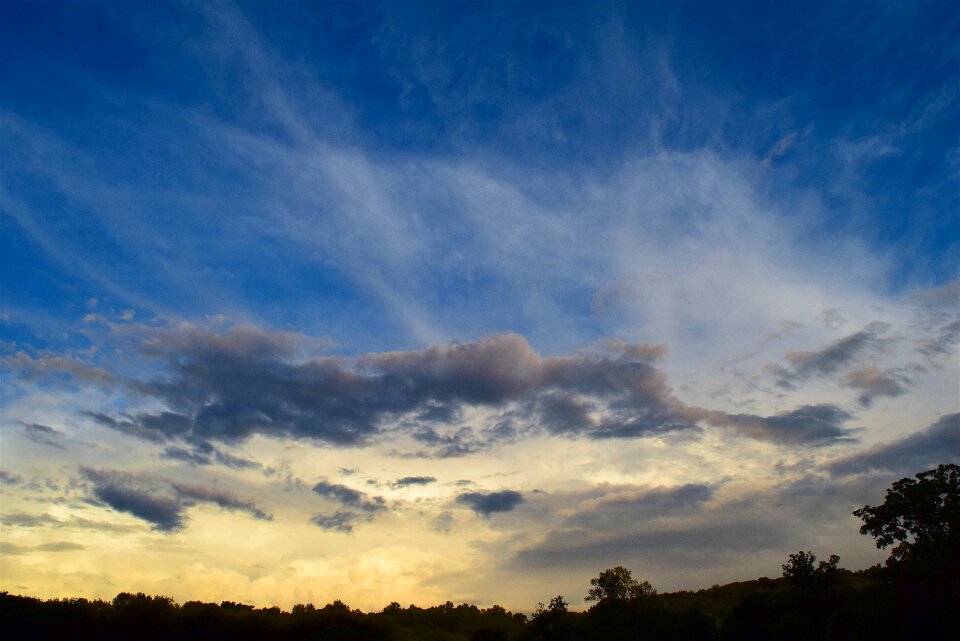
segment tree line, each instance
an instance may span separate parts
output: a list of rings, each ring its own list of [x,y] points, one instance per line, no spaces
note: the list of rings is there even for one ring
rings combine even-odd
[[[79,598],[44,600],[0,592],[0,620],[5,639],[136,639],[233,640],[258,639],[336,641],[794,641],[897,641],[905,639],[960,639],[960,628],[955,621],[960,604],[960,466],[949,464],[899,480],[888,489],[883,505],[863,507],[853,513],[863,521],[860,532],[875,537],[878,548],[892,548],[885,564],[858,571],[843,570],[836,554],[818,562],[812,551],[801,550],[788,556],[780,577],[733,583],[694,592],[659,593],[649,582],[635,579],[629,569],[619,566],[602,571],[591,582],[585,600],[593,604],[584,612],[572,612],[564,595],[552,597],[547,605],[540,603],[530,617],[495,606],[486,609],[448,602],[428,609],[392,603],[377,613],[362,613],[337,600],[319,609],[311,604],[296,604],[290,612],[225,601],[218,604],[191,601],[181,605],[166,597],[121,592],[111,602]]]

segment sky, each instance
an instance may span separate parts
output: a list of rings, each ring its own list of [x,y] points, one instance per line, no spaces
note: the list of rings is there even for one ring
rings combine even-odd
[[[850,512],[881,501],[890,482],[960,457],[960,11],[950,2],[736,3],[490,2],[6,3],[0,12],[0,590],[42,597],[110,598],[122,591],[266,606],[335,600],[373,612],[394,601],[426,607],[450,600],[529,612],[559,593],[576,606],[599,571],[621,564],[662,592],[778,575],[789,554],[803,549],[858,570],[885,559]]]

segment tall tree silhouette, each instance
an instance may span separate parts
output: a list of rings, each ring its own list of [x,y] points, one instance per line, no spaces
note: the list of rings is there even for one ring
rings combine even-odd
[[[960,466],[953,464],[943,464],[934,469],[916,474],[916,480],[908,477],[895,482],[887,491],[884,503],[878,506],[865,506],[852,513],[865,521],[859,532],[875,537],[878,548],[885,548],[896,543],[891,554],[891,559],[904,560],[912,557],[943,556],[952,557],[953,562],[960,553]]]
[[[878,548],[894,546],[887,561],[905,628],[912,631],[916,638],[956,638],[956,626],[953,620],[960,605],[960,465],[944,464],[935,468],[895,482],[887,491],[884,503],[878,506],[865,506],[853,513],[865,521],[860,532],[874,536]]]

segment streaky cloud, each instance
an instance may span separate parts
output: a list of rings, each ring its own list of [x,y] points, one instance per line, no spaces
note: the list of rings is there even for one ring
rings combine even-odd
[[[128,513],[151,524],[157,531],[170,532],[182,529],[186,523],[183,506],[179,500],[166,489],[129,474],[107,470],[103,471],[82,467],[81,472],[93,485],[93,493],[95,497],[115,510]]]
[[[202,486],[173,483],[172,487],[180,497],[186,500],[185,505],[192,501],[211,503],[227,510],[246,512],[258,520],[270,521],[273,517],[256,506],[252,501],[240,498],[226,491],[216,488]]]
[[[435,483],[438,480],[432,476],[408,476],[397,479],[390,484],[395,488],[399,488],[413,486],[421,486]]]
[[[960,341],[960,320],[956,320],[947,323],[936,329],[934,336],[924,341],[919,345],[918,350],[922,355],[928,358],[935,358],[950,354],[954,348]]]
[[[742,413],[734,414],[690,408],[688,413],[715,425],[730,427],[743,436],[784,445],[801,446],[825,446],[833,444],[854,441],[854,431],[843,426],[853,418],[850,413],[833,404],[803,405],[789,411],[769,416],[761,416]]]
[[[34,423],[25,423],[21,422],[25,437],[30,440],[36,443],[60,449],[64,449],[64,443],[65,435],[61,432],[46,425]]]
[[[864,351],[871,346],[876,344],[880,335],[890,327],[886,323],[875,321],[859,331],[839,339],[819,350],[790,352],[785,356],[790,365],[788,368],[778,367],[773,368],[778,377],[777,384],[785,389],[793,389],[796,384],[815,376],[827,376],[835,373],[843,367],[851,363]]]
[[[844,457],[827,464],[829,471],[836,476],[844,476],[875,472],[885,472],[906,473],[931,467],[943,463],[960,463],[960,412],[943,416],[930,426],[923,430],[894,441],[876,446],[859,453]]]
[[[7,527],[40,528],[50,527],[107,531],[114,532],[123,532],[133,530],[131,526],[91,520],[80,517],[58,518],[47,513],[37,514],[16,512],[0,516],[0,523]]]
[[[243,511],[260,520],[272,520],[272,516],[256,506],[254,502],[236,496],[218,488],[172,482],[113,470],[98,470],[82,466],[79,471],[92,485],[93,497],[115,510],[128,513],[151,524],[154,530],[165,532],[173,532],[185,528],[188,519],[186,509],[200,503],[208,503],[230,511]]]
[[[0,546],[0,551],[5,555],[21,555],[36,552],[70,552],[87,549],[81,544],[65,541],[60,541],[34,545],[29,545],[25,546],[4,542]]]
[[[262,469],[262,465],[256,461],[230,454],[206,441],[193,442],[190,449],[172,445],[165,448],[160,457],[164,459],[179,461],[193,465],[204,466],[218,464],[229,468],[241,470],[246,469]]]

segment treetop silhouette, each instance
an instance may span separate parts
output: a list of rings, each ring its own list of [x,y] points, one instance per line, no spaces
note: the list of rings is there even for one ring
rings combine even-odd
[[[592,587],[584,601],[601,601],[607,599],[623,601],[645,596],[657,594],[655,590],[648,581],[639,582],[633,578],[630,570],[621,566],[616,566],[615,568],[604,570],[595,578],[590,580]]]
[[[941,464],[937,468],[916,474],[914,478],[904,478],[894,483],[887,491],[884,503],[878,506],[865,506],[852,513],[865,521],[859,532],[875,537],[877,548],[884,548],[896,544],[892,550],[890,559],[898,561],[941,555],[952,552],[955,556],[960,548],[960,466],[953,464]]]

